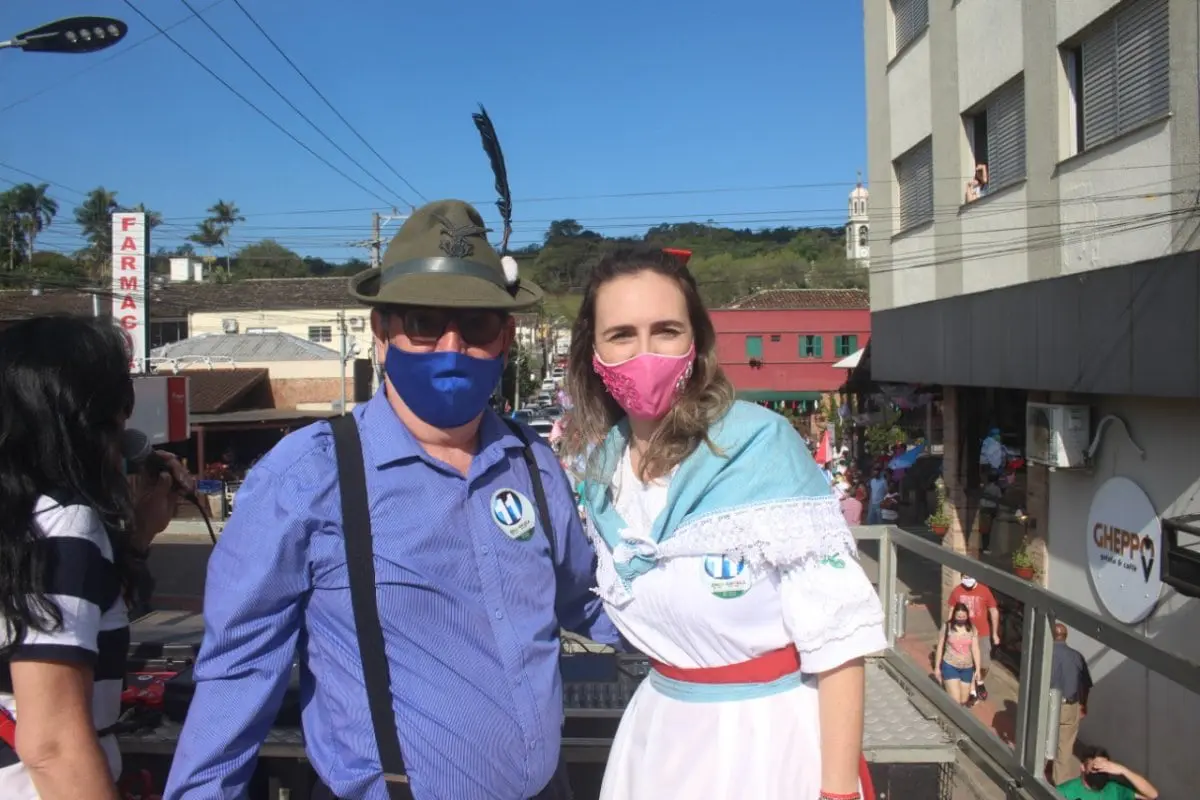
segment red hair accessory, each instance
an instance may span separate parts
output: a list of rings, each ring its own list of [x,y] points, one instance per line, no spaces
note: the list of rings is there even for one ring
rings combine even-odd
[[[663,248],[662,252],[680,259],[685,266],[688,262],[692,254],[692,250],[672,248]]]

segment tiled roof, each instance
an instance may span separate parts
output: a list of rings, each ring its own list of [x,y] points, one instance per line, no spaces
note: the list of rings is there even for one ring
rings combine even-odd
[[[358,304],[349,296],[349,283],[346,277],[327,278],[291,278],[238,280],[225,283],[180,283],[168,284],[151,292],[151,308],[157,300],[184,306],[189,312],[203,312],[249,310],[302,310],[345,307]]]
[[[237,280],[226,283],[168,283],[150,290],[150,318],[184,318],[188,313],[254,310],[279,311],[350,307],[358,304],[349,296],[347,277],[320,278],[260,279]],[[28,289],[0,291],[0,319],[18,319],[42,314],[67,313],[91,315],[92,311],[92,295],[85,291],[69,289],[46,289],[36,296]],[[111,305],[110,295],[106,292],[100,295],[105,308]]]
[[[239,334],[206,333],[153,349],[151,356],[178,359],[185,358],[214,358],[228,359],[234,362],[259,362],[337,360],[340,354],[330,348],[282,332]]]
[[[212,414],[235,410],[238,403],[261,384],[267,381],[268,369],[226,369],[202,370],[196,369],[180,373],[188,378],[190,412],[194,414]]]
[[[91,315],[93,308],[91,295],[82,292],[68,291],[47,291],[35,296],[28,290],[2,290],[0,294],[0,319],[22,319],[38,315],[57,314]],[[108,304],[108,299],[104,296],[101,303]]]
[[[869,297],[866,291],[858,289],[772,289],[764,290],[732,302],[723,308],[738,310],[870,310]]]

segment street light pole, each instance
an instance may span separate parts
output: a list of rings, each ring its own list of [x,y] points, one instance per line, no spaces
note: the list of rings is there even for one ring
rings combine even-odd
[[[116,44],[124,38],[128,31],[127,23],[114,18],[91,16],[80,16],[57,20],[19,34],[8,40],[0,42],[0,49],[16,48],[29,52],[37,52],[67,54],[81,54],[95,52]]]

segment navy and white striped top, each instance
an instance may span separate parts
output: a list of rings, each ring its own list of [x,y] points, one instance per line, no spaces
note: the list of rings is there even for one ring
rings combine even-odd
[[[45,584],[47,599],[61,610],[62,626],[48,632],[29,629],[21,642],[7,650],[0,662],[0,705],[19,719],[12,692],[11,661],[49,661],[85,664],[94,670],[92,709],[97,730],[112,725],[118,718],[130,637],[128,614],[109,538],[98,514],[87,505],[42,496],[36,504],[34,523],[45,540],[47,552]],[[23,765],[19,763],[0,768],[0,798],[31,796],[32,786]],[[101,740],[115,779],[120,773],[120,756],[113,735]]]

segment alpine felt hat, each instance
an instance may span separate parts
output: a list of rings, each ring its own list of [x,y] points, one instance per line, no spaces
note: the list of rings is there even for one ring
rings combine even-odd
[[[489,231],[477,210],[466,202],[455,200],[434,201],[414,211],[391,241],[382,259],[382,266],[369,269],[350,278],[350,294],[357,300],[368,305],[403,305],[407,306],[477,308],[517,311],[535,306],[543,298],[543,291],[534,283],[519,278],[517,261],[510,256],[500,256],[485,237]]]

